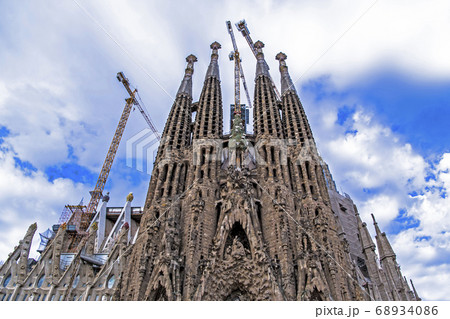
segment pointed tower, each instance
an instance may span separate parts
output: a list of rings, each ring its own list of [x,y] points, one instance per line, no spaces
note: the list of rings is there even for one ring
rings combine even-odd
[[[420,301],[422,300],[419,296],[416,290],[412,280],[410,278],[410,282],[413,289],[413,291],[415,298],[416,301]]]
[[[221,49],[221,45],[217,42],[213,42],[210,47],[212,49],[211,60],[206,74],[204,83],[198,104],[193,136],[194,139],[211,138],[219,138],[222,134],[222,124],[223,120],[222,109],[223,111],[218,59],[218,50]]]
[[[358,225],[361,242],[363,248],[363,252],[365,256],[368,273],[370,278],[370,282],[368,282],[368,288],[371,295],[373,299],[378,300],[390,300],[380,274],[378,262],[378,258],[375,251],[375,245],[373,242],[369,232],[367,228],[367,224],[361,221],[359,214],[356,214],[358,222]]]
[[[254,45],[257,52],[257,60],[255,80],[254,107],[254,134],[260,138],[283,138],[283,132],[280,113],[279,110],[280,106],[276,98],[276,94],[272,87],[272,83],[268,68],[262,49],[264,47],[264,43],[258,40]]]
[[[379,253],[381,266],[386,276],[392,295],[395,300],[408,300],[407,291],[408,290],[405,286],[402,275],[400,271],[400,267],[396,261],[396,256],[386,236],[386,232],[381,232],[377,222],[373,214],[371,214],[376,232],[376,238],[378,250]]]
[[[192,77],[194,70],[194,63],[198,59],[192,54],[186,58],[187,65],[184,76],[175,99],[165,126],[152,173],[152,177],[147,195],[146,204],[148,209],[154,200],[160,200],[163,198],[170,198],[184,191],[187,171],[187,164],[184,160],[184,152],[191,142],[191,123],[192,113],[191,109],[192,103]]]
[[[287,55],[281,52],[277,54],[276,58],[279,62],[279,67],[281,75],[281,83],[282,105],[283,120],[285,127],[286,138],[297,140],[303,147],[307,141],[314,143],[312,133],[305,112],[298,96],[294,85],[288,72],[288,68],[285,61],[287,57]]]
[[[257,161],[257,189],[259,196],[256,205],[261,226],[261,235],[275,269],[275,276],[283,292],[283,298],[294,301],[297,297],[296,288],[298,281],[295,274],[297,270],[295,265],[296,253],[295,241],[296,226],[294,221],[291,217],[294,211],[294,205],[290,191],[290,177],[286,164],[286,146],[282,124],[281,111],[281,105],[277,98],[264,56],[262,49],[264,45],[260,40],[254,44],[257,59],[253,108],[255,141]]]
[[[129,258],[130,262],[124,275],[124,290],[119,298],[129,300],[145,300],[149,299],[176,300],[181,298],[179,291],[179,267],[169,267],[170,262],[179,263],[181,212],[179,199],[180,195],[185,189],[187,175],[189,168],[189,159],[192,155],[189,151],[191,131],[192,105],[192,79],[194,63],[198,60],[194,55],[190,55],[186,58],[187,64],[184,76],[169,115],[162,137],[157,156],[155,161],[139,233],[133,250]]]
[[[304,274],[310,279],[315,273],[307,265],[313,263],[317,265],[317,272],[324,275],[320,276],[322,284],[316,287],[316,293],[312,295],[308,281],[299,280],[300,284],[299,293],[306,296],[305,300],[319,299],[346,300],[354,300],[360,298],[360,292],[355,292],[355,282],[348,282],[348,274],[354,272],[348,248],[348,243],[344,240],[344,236],[337,236],[341,229],[332,210],[326,182],[322,166],[322,160],[318,153],[306,115],[291,78],[285,61],[287,57],[284,53],[280,52],[276,57],[280,64],[281,82],[281,107],[287,142],[285,160],[282,170],[290,178],[285,180],[287,185],[284,196],[293,202],[291,214],[296,218],[297,231],[301,233],[307,242],[315,242],[314,245],[296,242],[299,256],[296,263],[300,273]]]
[[[200,281],[200,277],[205,266],[217,225],[216,208],[216,198],[219,191],[218,177],[220,168],[220,157],[222,128],[222,97],[218,59],[218,51],[222,46],[217,42],[213,42],[210,47],[212,50],[210,63],[205,78],[199,101],[195,103],[197,112],[195,120],[192,144],[192,156],[190,156],[192,170],[188,176],[188,186],[192,185],[191,189],[187,190],[185,195],[186,199],[185,212],[183,222],[183,240],[182,255],[185,256],[183,299],[191,301]]]
[[[329,202],[326,180],[322,168],[322,160],[319,156],[311,130],[304,110],[289,74],[287,65],[285,61],[287,57],[285,53],[279,52],[276,57],[280,64],[280,68],[282,89],[282,111],[285,128],[286,137],[289,141],[289,150],[287,160],[287,166],[293,177],[292,185],[292,189],[303,197],[321,198],[325,203]]]
[[[33,222],[29,227],[24,237],[15,248],[14,252],[10,254],[4,264],[0,266],[0,282],[3,282],[4,287],[9,286],[12,287],[22,283],[25,278],[27,274],[28,266],[28,261],[32,240],[37,228],[37,224]],[[8,283],[10,284],[5,285],[4,282],[9,275]]]

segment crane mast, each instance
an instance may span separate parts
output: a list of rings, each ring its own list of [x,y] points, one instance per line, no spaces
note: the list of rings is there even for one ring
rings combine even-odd
[[[226,22],[228,30],[228,31],[232,40],[234,51],[229,54],[229,56],[230,60],[234,60],[235,64],[234,73],[234,94],[235,92],[234,101],[235,105],[234,109],[234,113],[236,117],[237,116],[241,117],[240,94],[240,58],[238,49],[235,40],[230,20]]]
[[[96,184],[94,190],[90,192],[91,196],[90,202],[85,210],[80,205],[81,211],[81,216],[77,217],[80,214],[72,214],[68,224],[79,225],[77,230],[74,234],[72,227],[72,240],[68,250],[71,250],[77,249],[82,239],[86,240],[86,233],[91,222],[95,215],[98,204],[103,195],[103,191],[109,174],[127,122],[132,109],[133,105],[137,106],[142,115],[150,128],[160,141],[160,136],[150,117],[149,117],[136,99],[137,90],[131,90],[129,82],[122,72],[117,73],[117,79],[124,85],[130,97],[126,99],[126,104],[124,108],[106,157],[104,162]],[[76,221],[80,217],[79,222]]]
[[[104,162],[94,190],[90,192],[91,198],[86,210],[81,216],[80,229],[82,231],[86,231],[91,221],[94,216],[99,202],[103,195],[102,194],[112,165],[124,131],[127,122],[134,102],[135,96],[135,91],[131,93],[131,97],[126,100],[126,104],[123,111],[105,160]]]
[[[237,109],[239,109],[239,114],[241,113],[240,100],[240,80],[241,78],[248,103],[249,108],[253,108],[252,107],[251,101],[246,82],[241,63],[240,55],[237,46],[233,31],[232,26],[230,21],[226,21],[228,31],[230,35],[232,42],[234,51],[229,54],[230,60],[235,60],[234,82],[235,80],[235,114]]]
[[[248,28],[245,20],[242,20],[235,24],[239,32],[240,31],[241,32],[243,36],[246,40],[249,45],[250,48],[256,59],[257,56],[257,52],[253,42],[250,36],[250,32]],[[269,77],[271,81],[272,86],[276,94],[278,100],[282,100],[279,92],[269,73]],[[268,70],[270,69],[266,62],[264,61],[266,65]]]
[[[91,198],[86,210],[82,215],[80,226],[80,230],[85,231],[88,227],[95,214],[98,204],[103,195],[102,194],[113,162],[121,139],[133,105],[137,106],[150,128],[158,139],[160,141],[160,136],[149,116],[146,113],[136,99],[137,88],[133,91],[132,91],[128,80],[122,72],[117,73],[117,79],[123,84],[130,96],[126,101],[127,102],[125,106],[121,117],[113,138],[100,174],[95,187],[93,191],[90,192]]]

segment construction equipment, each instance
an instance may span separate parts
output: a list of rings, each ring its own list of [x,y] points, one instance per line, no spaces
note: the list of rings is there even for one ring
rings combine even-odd
[[[102,193],[113,162],[121,139],[133,105],[135,98],[135,92],[131,92],[131,97],[126,100],[126,104],[119,122],[105,160],[94,190],[90,192],[91,198],[87,208],[86,212],[82,214],[81,218],[80,227],[80,232],[86,231],[91,221],[94,216],[99,202],[102,197]]]
[[[246,40],[249,45],[251,50],[255,57],[256,59],[257,57],[257,51],[252,40],[250,36],[250,32],[248,28],[245,20],[244,19],[235,24],[237,28],[242,34]],[[271,77],[269,73],[269,77],[271,81],[272,85],[273,88],[276,94],[278,100],[281,100],[280,94]],[[268,70],[270,69],[265,60],[264,62]]]
[[[150,117],[145,111],[138,101],[135,98],[133,101],[134,105],[138,108],[148,125],[155,135],[158,140],[159,142],[161,138],[158,131],[157,130]],[[136,92],[139,99],[140,100],[142,104],[143,103],[141,99],[137,90],[136,88],[134,92],[133,92],[130,87],[129,81],[128,80],[123,73],[124,72],[121,72],[117,73],[117,79],[123,84],[127,91],[130,95],[132,98]]]
[[[257,56],[257,52],[254,46],[254,44],[250,36],[250,33],[246,24],[246,20],[242,20],[235,24],[239,32],[241,32],[244,37],[247,41],[253,53],[256,59]]]
[[[121,139],[133,105],[137,106],[150,128],[158,139],[160,141],[160,136],[154,124],[136,99],[137,89],[132,91],[128,80],[122,72],[117,73],[117,78],[125,87],[130,96],[126,101],[127,102],[124,109],[108,152],[96,185],[93,191],[90,192],[91,196],[91,199],[85,213],[83,213],[81,217],[80,228],[81,231],[86,231],[91,221],[94,216],[99,202],[103,195],[102,194],[108,176]]]
[[[113,139],[96,185],[94,191],[90,191],[91,199],[86,211],[82,216],[80,226],[81,231],[86,230],[95,214],[97,207],[102,195],[107,178],[121,139],[131,110],[132,105],[136,105],[149,126],[159,141],[160,140],[160,136],[149,116],[146,113],[139,103],[137,102],[136,97],[137,89],[132,91],[128,80],[122,72],[117,73],[117,78],[125,87],[131,98],[126,99],[127,102],[124,109]]]
[[[88,232],[88,228],[92,219],[95,215],[98,204],[100,200],[113,162],[121,139],[133,105],[134,96],[135,92],[132,92],[132,97],[126,99],[126,103],[109,149],[106,158],[104,162],[94,190],[90,192],[91,198],[87,208],[84,205],[77,208],[76,212],[72,211],[71,217],[67,223],[67,233],[71,235],[71,240],[67,248],[68,252],[76,252],[83,239],[86,240]]]
[[[226,21],[227,26],[232,42],[234,51],[229,54],[229,59],[235,61],[235,113],[237,108],[239,112],[241,112],[240,107],[236,107],[238,105],[240,106],[240,79],[242,79],[243,86],[245,91],[248,102],[249,108],[253,108],[252,107],[251,101],[246,82],[241,63],[242,61],[240,58],[239,53],[230,21]]]
[[[106,158],[104,162],[94,190],[90,192],[91,198],[87,207],[82,205],[67,205],[66,210],[63,214],[61,220],[67,229],[68,233],[72,234],[72,239],[68,247],[68,251],[76,251],[82,239],[86,237],[90,223],[95,215],[98,204],[103,195],[102,194],[112,165],[124,131],[127,122],[132,109],[133,105],[137,106],[149,126],[160,141],[160,136],[150,118],[141,106],[136,99],[137,90],[132,91],[130,87],[129,82],[122,72],[118,72],[117,78],[125,87],[130,96],[126,100],[126,104],[124,108],[109,149]]]

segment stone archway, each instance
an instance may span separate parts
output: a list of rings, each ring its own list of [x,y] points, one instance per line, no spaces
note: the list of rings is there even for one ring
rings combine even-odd
[[[168,301],[168,298],[166,289],[160,283],[157,288],[150,293],[149,300],[152,301]]]

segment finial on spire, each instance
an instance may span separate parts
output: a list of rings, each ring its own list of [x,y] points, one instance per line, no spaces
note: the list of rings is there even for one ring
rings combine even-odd
[[[288,72],[288,68],[285,61],[287,57],[286,53],[280,52],[276,55],[276,60],[278,60],[280,65],[279,68],[281,75],[281,93],[284,94],[285,92],[290,90],[295,92],[295,87],[290,76]]]
[[[377,224],[376,220],[373,213],[372,215],[371,213],[371,216],[373,220],[374,225]]]
[[[197,62],[197,58],[195,55],[191,54],[190,55],[186,57],[187,66],[185,70],[185,74],[181,84],[177,93],[177,95],[180,94],[186,94],[190,96],[192,96],[192,75],[194,71],[194,63]]]
[[[221,49],[221,44],[216,41],[214,42],[210,45],[210,48],[213,50]]]
[[[218,59],[218,50],[221,49],[221,44],[216,41],[209,46],[212,50],[211,57],[211,62],[208,68],[206,75],[205,80],[210,77],[214,77],[220,80],[219,72]]]
[[[285,53],[281,52],[279,52],[276,56],[276,60],[279,60],[280,62],[280,64],[286,60],[287,56]],[[285,66],[285,63],[284,64]]]
[[[254,46],[257,52],[257,58],[259,59],[264,58],[264,53],[263,55],[262,48],[266,47],[262,41],[258,40],[258,41],[254,43]]]
[[[193,69],[194,63],[198,61],[196,56],[192,54],[190,54],[190,55],[186,57],[186,62],[188,62],[188,64],[186,68],[186,72],[188,69],[192,69],[192,73],[191,74],[193,73]]]
[[[255,47],[255,48],[259,49],[264,47],[265,46],[263,42],[259,40],[257,41],[256,41],[254,45]]]
[[[264,58],[264,55],[262,49],[265,46],[264,43],[259,40],[253,45],[256,50],[257,65],[256,70],[256,78],[260,75],[266,75],[264,76],[270,77],[269,70],[269,68]]]

